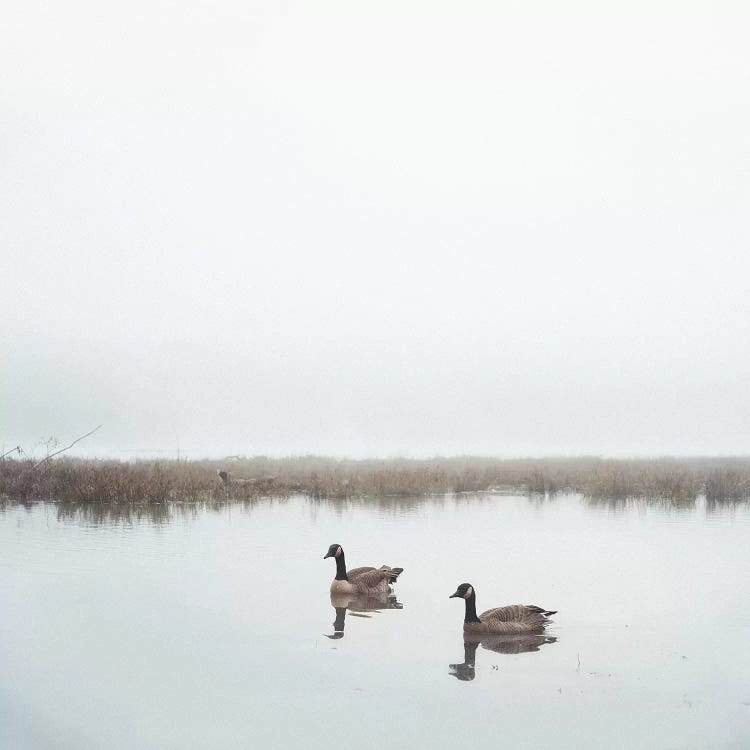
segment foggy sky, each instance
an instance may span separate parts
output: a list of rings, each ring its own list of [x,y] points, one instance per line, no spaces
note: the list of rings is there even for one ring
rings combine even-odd
[[[750,6],[744,3],[390,2],[47,3],[7,2],[0,34],[0,300],[0,445],[44,454],[40,441],[54,435],[63,445],[101,422],[104,427],[75,450],[76,455],[144,456],[323,453],[343,456],[465,454],[519,455],[749,453],[750,189]]]

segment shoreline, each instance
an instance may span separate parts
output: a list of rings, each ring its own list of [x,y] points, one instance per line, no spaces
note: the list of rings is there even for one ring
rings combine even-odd
[[[421,459],[338,459],[309,456],[286,458],[253,457],[228,460],[139,460],[127,462],[106,459],[58,458],[39,463],[31,459],[5,459],[0,462],[0,496],[13,500],[50,500],[64,502],[166,502],[170,501],[243,499],[263,496],[282,497],[299,494],[314,498],[336,498],[440,495],[502,492],[538,494],[577,493],[591,497],[635,498],[642,497],[683,500],[705,496],[708,501],[750,499],[750,457],[611,459],[589,457],[534,459],[504,459],[473,457]]]

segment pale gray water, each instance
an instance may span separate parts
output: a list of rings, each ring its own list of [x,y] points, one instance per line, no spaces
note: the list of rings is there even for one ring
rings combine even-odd
[[[750,511],[746,505],[676,508],[659,503],[593,504],[573,495],[540,501],[509,495],[442,499],[346,502],[270,501],[210,508],[177,506],[123,519],[83,507],[64,514],[60,506],[7,507],[0,514],[0,747],[61,749],[418,747],[619,748],[750,748]],[[507,603],[536,603],[559,611],[548,634],[557,640],[522,653],[503,653],[478,645],[474,668],[464,665],[463,602],[447,598],[463,580],[476,585],[479,610]],[[334,562],[321,559],[332,542],[344,545],[350,566],[390,564],[406,568],[396,590],[401,609],[347,613],[343,629],[329,598]]]

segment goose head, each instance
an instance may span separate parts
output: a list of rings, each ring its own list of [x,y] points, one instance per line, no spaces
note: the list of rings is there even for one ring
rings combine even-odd
[[[343,550],[341,546],[337,544],[332,544],[329,548],[323,559],[326,559],[330,557],[338,558],[343,554]]]
[[[451,598],[462,598],[467,599],[471,598],[474,593],[473,585],[466,583],[460,584],[455,592],[448,597]]]

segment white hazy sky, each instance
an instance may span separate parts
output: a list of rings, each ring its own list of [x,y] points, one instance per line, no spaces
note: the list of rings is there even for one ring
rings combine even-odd
[[[44,453],[39,441],[53,435],[64,444],[101,422],[105,426],[78,448],[78,455],[188,455],[323,453],[352,456],[475,453],[504,455],[750,453],[750,2],[708,2],[294,2],[4,0],[0,30],[0,346],[0,445]]]

